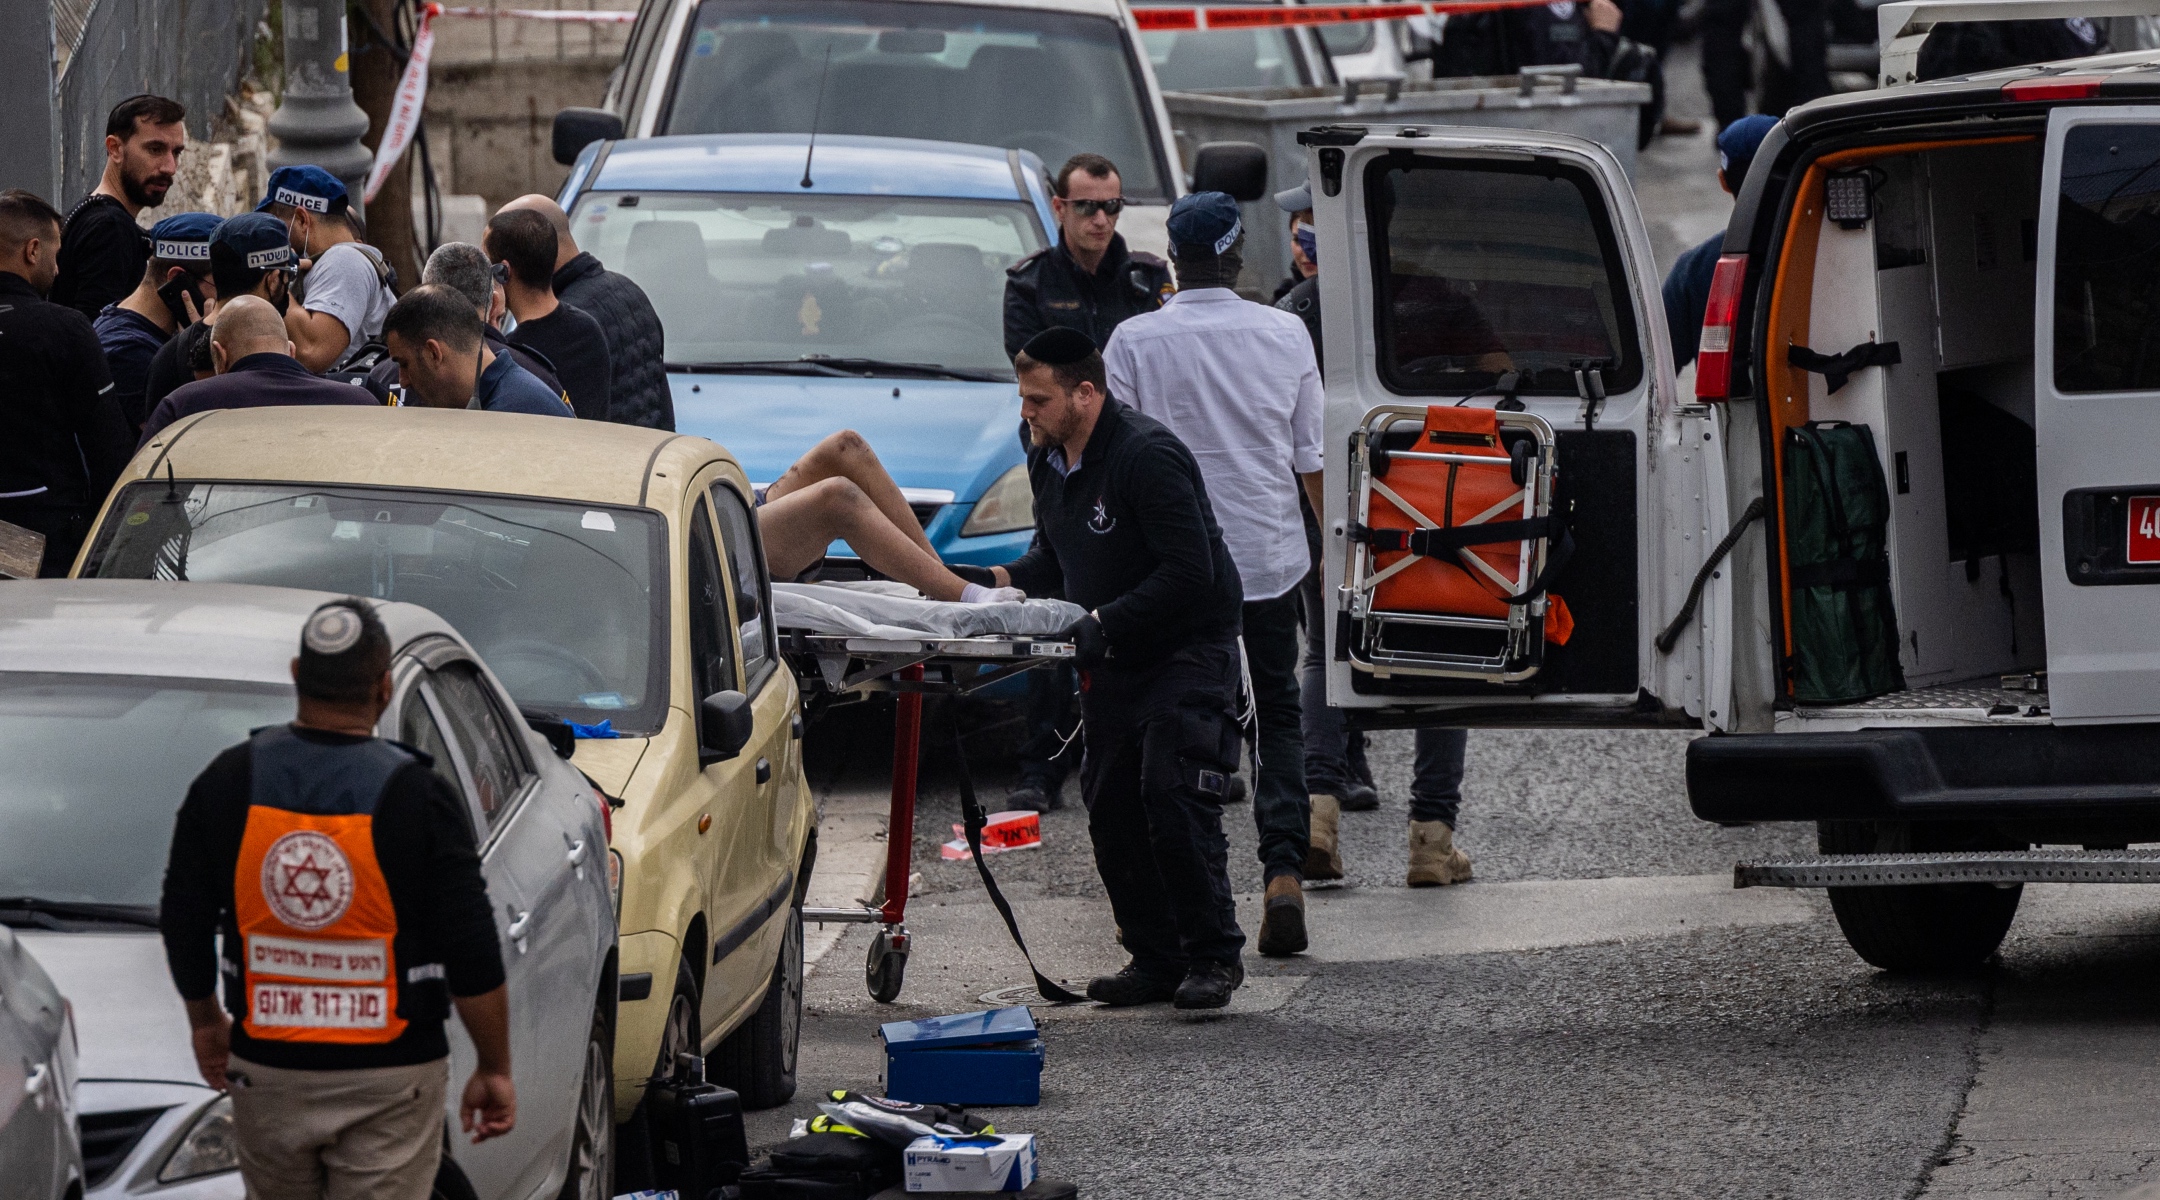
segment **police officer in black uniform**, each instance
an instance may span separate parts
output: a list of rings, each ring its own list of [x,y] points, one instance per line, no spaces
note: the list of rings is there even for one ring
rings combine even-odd
[[[0,520],[41,533],[46,539],[39,575],[49,577],[66,575],[85,537],[90,520],[134,449],[133,437],[117,403],[104,355],[89,319],[73,309],[46,301],[55,279],[63,226],[58,212],[27,190],[0,191]]]
[[[990,571],[996,584],[1067,599],[1089,611],[1064,634],[1078,646],[1085,748],[1082,781],[1097,865],[1132,963],[1088,985],[1089,998],[1115,1007],[1167,1000],[1187,1009],[1223,1008],[1243,979],[1242,946],[1228,875],[1221,807],[1238,760],[1242,583],[1223,541],[1193,454],[1168,428],[1107,396],[1102,356],[1086,334],[1058,326],[1031,338],[1015,361],[1031,444],[1028,460],[1038,531],[1026,556]]]
[[[1081,331],[1101,350],[1119,323],[1139,313],[1154,311],[1175,290],[1168,264],[1154,255],[1130,252],[1115,226],[1124,203],[1117,167],[1102,155],[1082,153],[1065,162],[1054,181],[1052,205],[1059,228],[1059,244],[1022,260],[1009,269],[1004,302],[1004,333],[1008,354],[1018,354],[1031,339],[1048,328],[1063,327]],[[1074,681],[1069,669],[1030,671],[1027,704],[1028,739],[1019,752],[1020,778],[1005,807],[1043,812],[1056,806],[1070,756],[1064,753],[1064,731],[1070,727]]]

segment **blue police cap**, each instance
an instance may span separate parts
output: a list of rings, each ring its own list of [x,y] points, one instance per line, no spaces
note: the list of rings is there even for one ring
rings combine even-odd
[[[159,221],[152,227],[153,256],[158,259],[176,262],[208,262],[210,240],[221,222],[218,217],[210,213],[191,212],[173,215]]]
[[[1167,221],[1167,231],[1173,247],[1196,253],[1222,254],[1233,246],[1242,231],[1239,208],[1235,200],[1224,192],[1199,192],[1182,197],[1173,205]]]
[[[294,266],[296,256],[290,244],[288,232],[283,222],[265,213],[246,213],[229,218],[219,224],[210,242],[222,258],[228,254],[251,270],[260,271]]]
[[[265,200],[255,208],[256,213],[267,211],[272,204],[282,204],[320,214],[341,210],[349,204],[348,190],[339,179],[320,167],[311,165],[281,167],[270,175]]]
[[[1778,122],[1777,118],[1763,114],[1755,114],[1743,118],[1727,126],[1716,139],[1721,169],[1725,170],[1728,183],[1737,193],[1756,153],[1769,132]]]

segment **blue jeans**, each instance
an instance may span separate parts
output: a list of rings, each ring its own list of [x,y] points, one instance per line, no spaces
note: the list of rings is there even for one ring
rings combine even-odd
[[[1325,686],[1327,654],[1320,574],[1317,569],[1308,573],[1299,590],[1305,614],[1305,656],[1300,691],[1305,746],[1304,769],[1309,791],[1339,796],[1358,778],[1362,755],[1361,734],[1345,729],[1342,710],[1327,705]],[[1417,729],[1409,818],[1414,821],[1440,820],[1454,827],[1460,803],[1467,733],[1461,729],[1425,728]]]

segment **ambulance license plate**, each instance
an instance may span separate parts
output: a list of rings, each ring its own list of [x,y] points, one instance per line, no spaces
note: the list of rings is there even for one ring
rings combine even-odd
[[[2126,497],[2127,519],[2124,560],[2127,565],[2160,565],[2160,495],[2144,495]]]

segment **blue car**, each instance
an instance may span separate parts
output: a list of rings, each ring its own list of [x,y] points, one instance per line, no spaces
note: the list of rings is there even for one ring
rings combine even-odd
[[[642,285],[662,319],[677,430],[725,444],[757,484],[769,483],[826,434],[852,428],[867,438],[907,496],[935,549],[949,562],[994,565],[1024,553],[1033,529],[1031,495],[1023,463],[1019,397],[1001,335],[1004,269],[1053,243],[1055,229],[1043,165],[1032,153],[951,143],[870,137],[822,136],[812,152],[806,135],[658,136],[592,144],[578,159],[560,196],[580,247]],[[837,541],[829,554],[846,561],[849,550]]]

